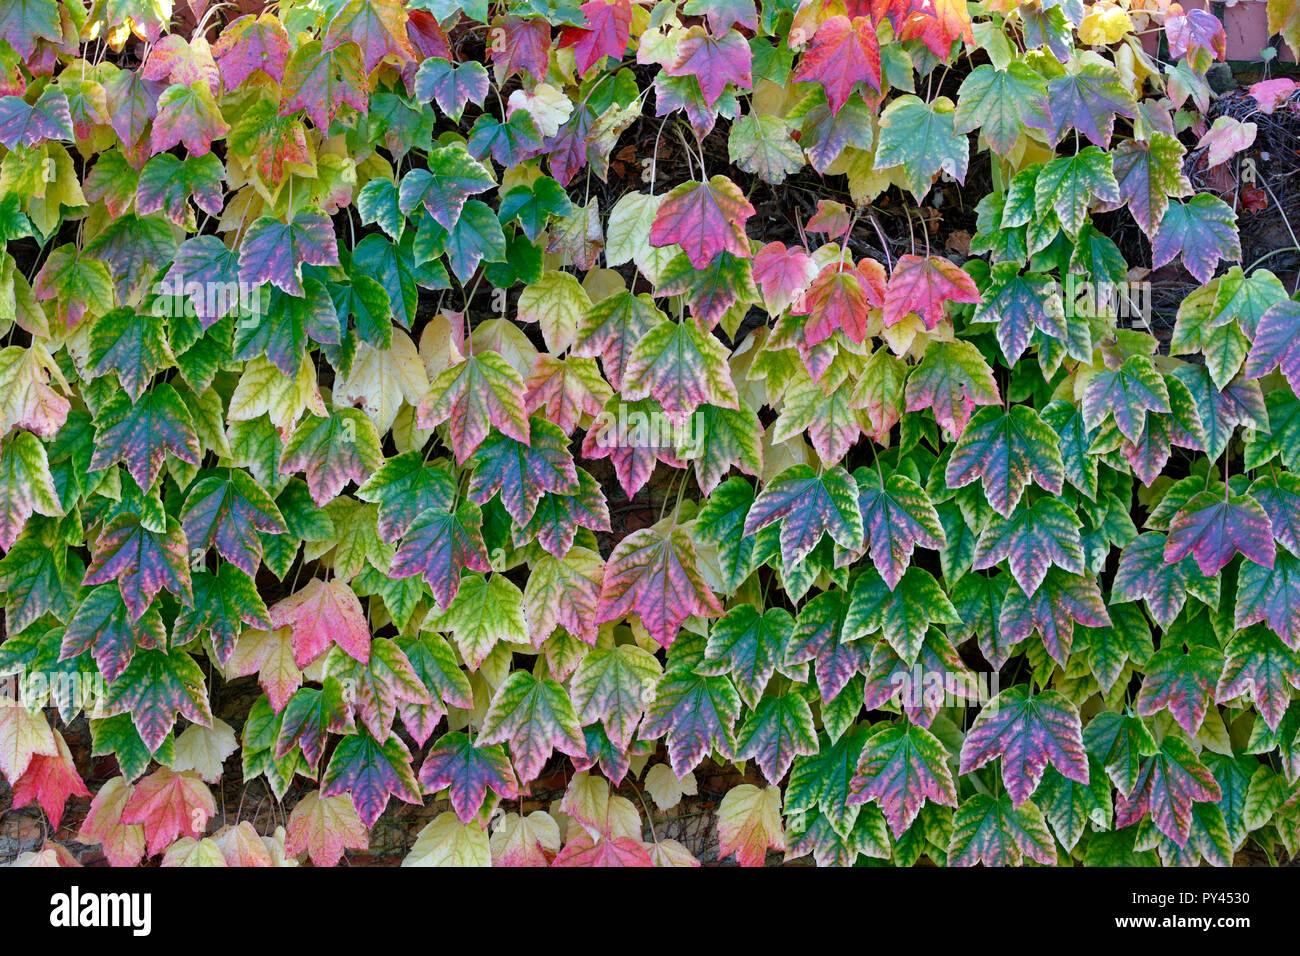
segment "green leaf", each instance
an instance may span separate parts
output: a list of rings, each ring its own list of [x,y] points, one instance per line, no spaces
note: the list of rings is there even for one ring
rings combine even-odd
[[[892,100],[880,116],[880,139],[877,146],[874,169],[882,170],[901,165],[909,189],[919,202],[930,190],[935,176],[944,170],[964,185],[969,159],[970,146],[966,136],[956,130],[955,114],[950,105],[930,104],[911,94],[905,94]]]
[[[562,685],[551,679],[539,680],[527,672],[517,671],[510,674],[498,689],[484,718],[478,744],[509,743],[512,761],[520,781],[525,784],[535,779],[555,748],[574,758],[586,755],[586,745],[572,701]]]

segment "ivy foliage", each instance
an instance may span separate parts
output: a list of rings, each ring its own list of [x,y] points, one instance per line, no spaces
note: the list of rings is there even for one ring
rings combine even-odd
[[[696,856],[642,819],[691,795],[704,762],[744,772],[717,807],[720,856],[760,865],[772,850],[823,864],[1231,864],[1243,851],[1275,860],[1296,854],[1300,831],[1300,361],[1300,306],[1278,276],[1242,257],[1234,198],[1193,188],[1194,161],[1230,177],[1256,126],[1208,113],[1225,34],[1214,15],[1157,0],[589,0],[285,0],[266,9],[165,0],[22,0],[0,11],[0,588],[4,617],[0,670],[20,693],[0,713],[0,767],[16,806],[38,802],[57,827],[69,800],[92,800],[75,839],[100,845],[112,864],[336,864],[394,803],[444,802],[406,857],[408,865],[695,865]],[[218,818],[212,787],[226,773],[294,799],[284,831]],[[1189,281],[1170,333],[1131,308],[1156,269]],[[260,687],[248,713],[214,714],[213,689],[244,677]],[[113,774],[95,780],[67,743],[82,722]],[[1294,4],[1269,3],[1270,28],[1300,45]],[[1257,89],[1261,109],[1293,109],[1284,80]],[[534,802],[560,770],[564,797],[547,810]],[[29,860],[72,862],[56,841]]]

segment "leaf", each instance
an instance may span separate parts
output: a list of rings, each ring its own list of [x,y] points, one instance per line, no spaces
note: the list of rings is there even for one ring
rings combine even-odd
[[[403,861],[402,866],[441,866],[456,867],[491,866],[491,860],[487,834],[478,823],[461,823],[452,813],[442,813],[421,831],[410,851]]]
[[[301,589],[269,608],[273,628],[291,628],[295,663],[302,669],[319,658],[333,645],[337,645],[362,664],[369,662],[371,634],[364,611],[354,592],[347,584],[336,579],[328,581],[313,579]]]
[[[473,275],[481,262],[505,262],[507,255],[506,239],[497,216],[488,206],[477,200],[470,200],[465,203],[453,227],[448,231],[442,244],[449,263],[458,279],[466,283]]]
[[[1049,690],[1037,695],[1030,695],[1026,687],[1013,687],[998,694],[976,718],[962,744],[959,772],[964,775],[983,766],[998,757],[1002,758],[1002,779],[1014,807],[1019,807],[1027,801],[1041,781],[1045,768],[1050,764],[1066,778],[1085,784],[1089,782],[1089,769],[1081,735],[1081,726],[1077,708],[1058,692]]]
[[[346,849],[365,850],[369,846],[366,829],[348,797],[344,795],[325,797],[318,791],[308,791],[294,807],[289,816],[284,852],[291,857],[307,853],[315,867],[331,867],[337,865]]]
[[[1151,716],[1166,708],[1188,734],[1195,735],[1203,723],[1211,701],[1214,687],[1222,669],[1223,657],[1217,650],[1196,645],[1190,646],[1185,654],[1179,645],[1162,647],[1148,662],[1145,676],[1136,703],[1136,712],[1142,716]]]
[[[895,263],[884,297],[884,322],[887,327],[898,323],[909,313],[914,313],[921,318],[927,330],[936,329],[944,317],[946,303],[977,303],[982,300],[974,282],[968,274],[949,260],[939,257],[922,257],[906,253]]]
[[[1118,369],[1108,369],[1097,374],[1088,384],[1083,396],[1082,409],[1085,424],[1090,430],[1111,417],[1122,434],[1132,442],[1139,442],[1146,430],[1149,412],[1168,415],[1171,411],[1169,393],[1164,380],[1155,369],[1150,359],[1136,354],[1126,359]]]
[[[108,714],[129,712],[142,741],[151,753],[157,751],[171,731],[178,712],[196,724],[211,726],[212,716],[202,672],[189,654],[179,650],[159,650],[138,651],[118,678],[109,686],[104,703]]]
[[[529,639],[534,646],[539,646],[558,626],[589,645],[595,645],[597,636],[596,613],[604,570],[604,563],[599,554],[586,548],[574,547],[561,557],[551,554],[542,555],[531,566],[528,581],[524,590],[524,609],[529,628]]]
[[[470,501],[483,505],[499,493],[504,507],[519,525],[527,525],[532,519],[540,497],[545,493],[572,494],[579,490],[578,477],[568,447],[568,438],[557,426],[540,419],[530,421],[529,441],[525,442],[497,433],[490,435],[476,450],[470,464],[473,469],[468,491]]]
[[[819,85],[825,92],[831,113],[837,113],[848,99],[857,83],[864,81],[871,90],[881,90],[881,72],[880,51],[875,28],[870,18],[858,16],[852,19],[837,15],[827,19],[818,26],[792,77],[795,82],[810,82]]]
[[[660,327],[665,317],[654,305],[653,300],[647,293],[635,297],[630,292],[622,291],[598,302],[586,311],[575,332],[573,355],[600,359],[610,384],[616,389],[622,389],[627,365],[634,349],[651,329]]]
[[[452,805],[463,824],[471,823],[482,805],[489,786],[500,799],[516,798],[518,785],[504,748],[500,746],[474,746],[464,733],[449,733],[441,738],[429,752],[419,774],[419,780],[429,793],[450,787]]]
[[[751,254],[745,232],[745,222],[756,212],[735,184],[725,176],[716,175],[707,182],[689,182],[676,187],[665,196],[655,215],[650,232],[651,246],[681,245],[695,270],[703,269],[723,250],[745,259]]]
[[[1083,547],[1079,534],[1081,523],[1072,510],[1058,499],[1044,498],[1032,504],[1016,508],[1009,518],[997,514],[989,520],[976,545],[972,566],[975,570],[989,568],[1006,559],[1014,577],[1026,596],[1033,597],[1052,564],[1074,574],[1083,574]]]
[[[718,808],[719,857],[734,856],[741,866],[763,866],[768,848],[784,852],[785,838],[781,820],[781,793],[778,787],[761,788],[748,784],[740,784],[728,790]]]
[[[1059,452],[1057,435],[1031,406],[1013,404],[1005,414],[996,408],[985,408],[977,412],[955,446],[945,470],[945,479],[949,487],[963,487],[979,478],[987,501],[998,514],[1006,518],[1011,516],[1031,479],[1053,495],[1061,493],[1064,477],[1064,466]]]
[[[62,41],[63,31],[60,23],[59,6],[52,0],[19,0],[0,12],[0,38],[10,43],[15,51],[24,59],[31,57],[36,48],[36,41],[41,38],[57,44]]]
[[[295,692],[279,713],[278,726],[273,754],[278,761],[288,758],[299,748],[308,768],[314,772],[318,767],[329,733],[355,733],[355,728],[350,705],[343,685],[336,677],[324,677],[321,689],[304,688]]]
[[[214,546],[222,556],[250,576],[255,576],[262,557],[262,544],[259,532],[267,534],[288,534],[288,529],[275,503],[247,473],[240,470],[231,470],[225,478],[215,476],[201,480],[192,487],[182,509],[182,528],[191,551]]]
[[[485,351],[471,355],[442,372],[432,383],[430,396],[420,403],[418,417],[420,428],[432,428],[450,419],[449,432],[458,462],[464,463],[486,438],[490,426],[494,426],[503,434],[525,444],[529,442],[529,422],[524,407],[524,385],[521,377],[498,352]]]
[[[158,610],[152,607],[141,617],[133,620],[117,586],[110,582],[91,589],[80,602],[64,633],[60,659],[68,660],[88,651],[94,658],[101,674],[108,681],[116,680],[126,668],[137,649],[156,650],[166,646],[167,632]]]
[[[817,686],[824,703],[838,702],[854,676],[867,670],[873,640],[841,640],[846,613],[849,605],[848,595],[838,589],[815,595],[799,612],[794,631],[786,652],[783,670],[789,674],[801,664],[815,660]]]
[[[1192,185],[1183,172],[1183,147],[1171,133],[1155,132],[1148,141],[1122,140],[1112,152],[1114,174],[1122,199],[1128,206],[1136,221],[1146,234],[1154,233],[1169,207],[1169,197],[1180,197],[1192,194]]]
[[[1300,353],[1296,349],[1295,338],[1300,326],[1300,303],[1285,299],[1269,307],[1259,320],[1245,365],[1246,378],[1259,378],[1278,367],[1295,392],[1300,381]]]
[[[782,118],[750,112],[732,124],[728,140],[728,153],[733,163],[743,170],[757,175],[764,181],[778,186],[790,175],[804,167],[804,154],[791,135],[789,127]]]
[[[881,807],[895,837],[900,837],[911,825],[926,802],[957,807],[957,792],[947,763],[948,755],[940,741],[927,729],[907,723],[885,725],[873,732],[864,745],[849,784],[848,802],[855,804],[874,799]]]
[[[975,311],[974,322],[992,321],[997,323],[996,335],[1004,356],[1011,362],[1017,362],[1037,333],[1066,344],[1069,349],[1069,328],[1060,296],[1054,281],[1034,275],[1020,275],[1018,266],[1010,262],[994,266],[992,283],[987,290],[984,304]]]
[[[1267,7],[1268,21],[1268,28],[1271,33],[1280,33],[1293,50],[1300,47],[1300,17],[1297,10],[1282,0],[1270,0]],[[19,49],[15,43],[15,49]]]
[[[63,510],[51,476],[46,447],[30,432],[20,431],[10,436],[0,450],[0,550],[8,551],[13,546],[33,513],[54,517],[62,516]]]
[[[655,688],[663,670],[653,656],[635,645],[620,645],[614,648],[593,650],[585,655],[573,677],[571,686],[578,719],[586,725],[600,720],[614,746],[625,751],[632,739],[636,726],[655,695]]]
[[[74,140],[72,121],[67,94],[51,85],[43,90],[35,104],[29,105],[19,96],[6,96],[0,99],[0,143],[10,150],[22,147],[30,147],[46,140]]]
[[[1204,579],[1198,574],[1192,561],[1186,558],[1172,563],[1165,563],[1164,555],[1166,544],[1166,536],[1153,532],[1147,532],[1134,539],[1123,549],[1112,587],[1111,600],[1117,602],[1144,600],[1151,616],[1162,628],[1168,629],[1183,608],[1187,595],[1194,592],[1191,585],[1198,578]],[[1217,604],[1217,586],[1215,586],[1215,599],[1212,603]]]
[[[917,545],[937,550],[943,546],[945,534],[934,506],[924,489],[902,473],[891,473],[882,484],[879,473],[863,468],[854,472],[859,488],[859,507],[862,517],[868,549],[873,563],[891,589],[896,587],[911,560],[912,553]]]
[[[223,772],[222,763],[239,748],[232,727],[219,719],[214,719],[212,726],[207,728],[193,723],[176,739],[174,751],[175,757],[172,768],[178,772],[195,771],[206,783],[215,784],[221,777]]]
[[[267,216],[260,217],[251,224],[240,246],[239,259],[240,278],[254,287],[267,281],[291,296],[302,297],[304,293],[301,277],[303,265],[334,266],[339,264],[337,245],[331,221],[321,213],[301,212],[286,224]]]
[[[296,47],[285,66],[280,111],[280,116],[287,116],[301,108],[324,136],[327,132],[345,104],[363,113],[367,107],[369,86],[365,79],[359,49],[355,44],[345,43],[326,50],[320,41],[312,39]]]
[[[579,74],[586,74],[595,65],[608,57],[621,58],[629,42],[632,16],[632,6],[629,0],[590,0],[580,6],[585,22],[580,26],[565,26],[561,33],[560,47],[573,47]]]
[[[422,574],[428,584],[439,607],[448,607],[458,592],[463,570],[486,572],[491,570],[482,533],[482,513],[473,503],[463,503],[451,514],[432,507],[423,511],[407,529],[394,556],[388,573],[395,578],[404,578]]]
[[[1024,641],[1037,629],[1044,647],[1052,658],[1063,664],[1067,661],[1072,647],[1074,622],[1097,629],[1110,625],[1111,619],[1095,580],[1083,575],[1071,574],[1053,568],[1048,571],[1040,587],[1030,597],[1016,584],[1008,589],[999,617],[999,638],[1009,647]]]
[[[135,199],[136,210],[141,217],[160,211],[174,224],[183,227],[192,221],[193,213],[188,202],[192,200],[202,210],[212,215],[219,215],[224,205],[222,184],[225,178],[224,167],[214,154],[210,153],[200,157],[187,157],[182,161],[167,152],[151,158],[140,173]]]
[[[1125,827],[1139,820],[1148,813],[1160,832],[1180,847],[1186,845],[1192,822],[1193,804],[1197,802],[1217,802],[1223,797],[1218,783],[1181,736],[1171,732],[1164,737],[1154,755],[1144,760],[1139,778],[1132,791],[1126,796],[1121,792],[1116,805],[1115,826]]]
[[[419,452],[408,452],[388,459],[355,491],[358,499],[379,505],[378,530],[385,541],[393,541],[405,534],[417,518],[426,510],[451,511],[455,504],[455,481],[445,468],[426,464]]]
[[[539,680],[523,670],[512,673],[498,689],[484,718],[478,741],[479,746],[509,742],[512,761],[521,783],[526,783],[536,778],[555,748],[574,758],[586,755],[586,745],[570,696],[558,682],[547,679]]]
[[[721,614],[722,608],[698,571],[695,545],[689,534],[681,526],[656,526],[631,533],[615,547],[606,565],[597,612],[598,623],[615,620],[635,612],[653,638],[666,648],[672,645],[683,622],[690,617],[707,617]]]
[[[525,643],[527,639],[527,625],[524,618],[523,595],[508,578],[495,574],[488,578],[476,574],[465,580],[445,611],[431,611],[423,626],[430,629],[450,632],[466,665],[472,672],[479,668],[499,643]]]
[[[1172,519],[1164,553],[1165,563],[1174,563],[1191,554],[1206,577],[1214,576],[1239,552],[1252,561],[1265,567],[1272,567],[1276,551],[1271,521],[1259,503],[1249,495],[1220,495],[1207,491],[1195,495],[1184,503]]]
[[[868,570],[854,584],[851,601],[844,623],[842,638],[853,640],[879,632],[908,665],[915,663],[931,623],[959,623],[959,618],[951,602],[930,573],[919,567],[913,566],[908,568],[896,587],[891,589],[881,576],[873,570]]]
[[[78,842],[101,845],[104,854],[110,865],[117,867],[133,867],[138,865],[145,854],[146,841],[142,825],[122,823],[122,814],[131,798],[133,789],[124,777],[112,777],[103,784],[93,798],[88,812],[77,835]]]
[[[1293,650],[1300,646],[1300,560],[1286,551],[1277,552],[1273,568],[1267,568],[1250,561],[1242,563],[1239,573],[1234,619],[1235,627],[1241,629],[1258,622],[1264,622]]]
[[[670,662],[656,689],[654,700],[647,712],[638,734],[643,740],[665,736],[671,767],[680,778],[690,771],[712,750],[728,755],[734,748],[733,726],[741,711],[741,702],[729,678],[701,675],[689,664]]]
[[[987,866],[1021,866],[1025,857],[1044,865],[1052,865],[1056,862],[1055,843],[1040,810],[1032,802],[1024,801],[1016,805],[1007,793],[995,798],[986,794],[978,793],[966,799],[953,815],[951,841],[948,848],[948,864],[956,866],[971,866],[981,863]]]
[[[678,40],[676,57],[672,63],[663,67],[667,76],[693,76],[697,78],[706,106],[713,107],[729,83],[743,90],[752,87],[751,67],[752,53],[745,37],[735,30],[712,34],[702,27],[692,27]]]
[[[313,500],[319,507],[337,497],[350,480],[362,485],[380,465],[383,459],[377,430],[369,418],[361,411],[351,408],[339,408],[326,417],[307,415],[289,437],[280,456],[278,473],[285,475],[303,471]]]
[[[1231,208],[1220,200],[1206,193],[1200,193],[1187,202],[1173,202],[1165,212],[1152,239],[1152,268],[1158,268],[1180,255],[1189,273],[1203,284],[1209,282],[1219,261],[1241,259],[1240,243],[1236,230],[1236,217]]]
[[[1215,702],[1225,703],[1240,696],[1253,701],[1260,715],[1272,730],[1277,730],[1291,701],[1293,688],[1300,688],[1300,661],[1295,650],[1265,628],[1255,627],[1236,633],[1225,649],[1226,659],[1215,690]]]
[[[756,708],[767,684],[776,669],[783,666],[795,623],[790,613],[775,607],[761,613],[751,604],[734,607],[712,626],[705,652],[705,661],[697,667],[697,672],[711,676],[730,675],[747,706]]]
[[[978,128],[993,150],[1001,155],[1008,155],[1026,126],[1042,128],[1046,106],[1046,86],[1042,77],[1026,64],[1019,61],[1012,61],[1003,69],[987,63],[979,66],[964,79],[959,90],[956,114],[956,131],[966,134]]]
[[[161,153],[182,143],[191,156],[202,156],[210,151],[213,141],[224,137],[230,130],[208,85],[202,81],[188,84],[173,83],[159,96],[150,136],[151,155]]]
[[[976,348],[968,342],[958,340],[953,342],[929,342],[921,362],[908,377],[905,395],[906,411],[912,412],[931,407],[936,421],[951,436],[961,436],[976,406],[1001,404],[1001,398],[990,367]]]
[[[171,384],[163,383],[154,387],[133,404],[123,391],[115,393],[98,414],[95,446],[89,469],[100,470],[121,460],[141,489],[151,487],[161,471],[167,454],[193,465],[199,465],[201,450],[190,411]]]
[[[523,816],[512,813],[506,813],[491,836],[490,845],[493,866],[512,867],[516,866],[533,867],[549,866],[560,848],[560,829],[554,818],[544,811],[538,810]]]
[[[1108,65],[1086,63],[1074,73],[1067,73],[1049,80],[1047,86],[1047,108],[1053,141],[1058,144],[1069,129],[1075,129],[1100,149],[1109,147],[1115,116],[1123,116],[1131,120],[1138,118],[1135,106],[1118,70]]]
[[[964,184],[968,165],[970,148],[966,136],[955,130],[955,116],[951,102],[946,100],[930,104],[911,94],[905,94],[892,100],[880,116],[880,138],[876,150],[874,168],[878,171],[900,166],[908,188],[918,202],[930,191],[935,176],[943,170]]]
[[[0,709],[0,771],[11,785],[16,783],[27,771],[35,757],[57,757],[58,745],[54,734],[43,714],[38,711],[34,713],[22,706],[6,706]]]
[[[320,797],[332,797],[348,792],[361,823],[368,828],[372,828],[392,797],[417,805],[422,803],[419,784],[410,766],[410,753],[400,738],[395,733],[381,743],[365,730],[342,738],[321,778]]]
[[[122,810],[121,823],[142,826],[146,841],[146,856],[154,856],[176,840],[181,833],[197,837],[205,831],[208,820],[216,814],[216,804],[210,792],[196,774],[190,773],[175,773],[166,767],[160,767],[136,784]]]
[[[747,537],[772,524],[780,522],[781,555],[787,566],[805,559],[825,534],[849,551],[861,551],[864,545],[863,520],[859,505],[857,484],[842,468],[835,466],[818,475],[808,465],[796,465],[787,469],[767,484],[751,506],[745,521],[743,532]]]
[[[804,698],[797,693],[789,693],[778,697],[764,696],[758,702],[756,708],[736,734],[736,758],[754,758],[767,782],[775,786],[786,775],[795,756],[818,753],[817,738],[810,709]]]
[[[283,82],[284,68],[290,52],[290,41],[285,28],[273,14],[265,13],[259,16],[248,15],[240,17],[226,25],[211,50],[220,71],[226,90],[234,90],[243,85],[248,78],[258,71],[263,72],[278,83]]]
[[[857,266],[847,263],[830,263],[824,266],[792,309],[792,314],[807,314],[809,318],[803,329],[806,346],[812,347],[829,339],[839,330],[854,342],[865,342],[867,335],[867,320],[870,307],[882,303],[883,270],[871,260],[865,260]]]
[[[164,532],[151,531],[133,514],[122,514],[106,526],[95,544],[92,560],[82,583],[89,586],[116,580],[131,620],[137,620],[145,613],[156,594],[165,588],[187,606],[192,605],[192,590],[185,540],[179,522],[168,516]]]

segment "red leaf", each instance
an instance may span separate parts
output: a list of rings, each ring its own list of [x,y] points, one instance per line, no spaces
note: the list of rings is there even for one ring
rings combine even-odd
[[[501,31],[500,42],[490,43],[490,53],[503,82],[514,73],[524,73],[539,81],[545,78],[551,50],[551,27],[544,18],[538,17],[526,19],[514,16],[505,16],[494,21],[491,36],[498,36],[497,31]]]
[[[67,800],[70,796],[91,797],[90,793],[78,773],[63,736],[56,729],[53,733],[58,751],[56,756],[34,755],[26,771],[14,784],[12,802],[14,809],[38,802],[57,831]]]
[[[975,42],[966,0],[911,0],[912,10],[899,27],[899,39],[905,41],[918,36],[936,57],[947,60],[953,41],[960,37],[970,44]]]
[[[880,90],[881,71],[879,46],[874,26],[869,18],[859,17],[834,16],[824,22],[817,30],[809,47],[804,53],[793,76],[794,81],[817,83],[823,87],[832,113],[837,113],[848,99],[855,85],[865,81],[875,92]]]
[[[305,667],[326,651],[331,644],[337,644],[352,657],[363,664],[369,661],[371,635],[362,606],[351,588],[344,581],[312,579],[304,588],[270,608],[271,624],[276,628],[288,626],[293,629],[293,643],[295,660],[299,667]]]
[[[1267,514],[1255,499],[1247,495],[1226,497],[1207,491],[1192,497],[1173,518],[1164,553],[1165,564],[1172,564],[1193,553],[1203,574],[1209,577],[1216,576],[1238,551],[1257,564],[1269,568],[1273,566],[1276,550],[1271,522]]]
[[[212,50],[227,90],[234,90],[259,69],[279,84],[283,81],[285,64],[290,52],[289,37],[281,23],[273,14],[265,13],[260,16],[244,15],[225,27]]]
[[[909,313],[915,312],[923,321],[927,330],[934,330],[943,318],[947,302],[976,304],[983,301],[974,281],[964,270],[946,258],[905,254],[896,262],[884,296],[884,324],[888,327],[900,322]]]
[[[176,773],[166,767],[160,767],[136,785],[122,812],[121,823],[143,826],[147,842],[146,855],[151,856],[161,852],[181,835],[197,837],[205,832],[208,820],[216,814],[216,804],[209,789],[194,772]]]
[[[848,263],[830,263],[823,268],[792,313],[809,315],[809,319],[804,328],[804,335],[807,345],[812,346],[828,339],[839,329],[855,342],[864,342],[867,337],[868,309],[873,306],[879,306],[884,302],[885,282],[883,266],[873,260],[864,259],[855,267]]]
[[[707,617],[722,614],[722,607],[698,571],[694,541],[684,529],[677,527],[661,529],[657,526],[634,532],[616,546],[606,566],[597,615],[601,624],[635,612],[652,636],[665,648],[672,644],[682,623],[691,616]]]
[[[751,67],[752,53],[748,44],[741,34],[733,29],[717,39],[700,27],[692,27],[680,42],[676,61],[664,71],[670,76],[694,76],[698,79],[706,104],[712,108],[729,82],[746,89],[752,86]]]
[[[580,7],[587,21],[586,27],[567,26],[562,29],[560,47],[573,47],[579,75],[587,73],[591,67],[608,56],[621,58],[629,42],[632,10],[630,0],[592,0]]]
[[[762,294],[769,313],[778,314],[790,306],[807,287],[816,274],[816,267],[812,258],[802,246],[786,247],[783,242],[775,241],[763,246],[755,255],[752,262],[752,275]]]
[[[584,829],[558,854],[551,865],[561,867],[651,867],[653,863],[644,844],[631,838],[625,837],[593,839]]]
[[[756,211],[735,184],[725,176],[715,175],[707,183],[690,182],[679,185],[666,195],[657,212],[650,231],[650,244],[659,247],[680,243],[695,270],[702,270],[722,251],[728,251],[739,257],[748,258],[751,253],[745,231],[745,223]]]

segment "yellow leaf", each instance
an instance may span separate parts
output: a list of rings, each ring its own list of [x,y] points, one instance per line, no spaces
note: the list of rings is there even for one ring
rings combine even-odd
[[[684,777],[678,778],[669,765],[660,763],[651,768],[645,779],[644,785],[658,808],[663,811],[668,811],[679,804],[683,795],[695,796],[698,792],[694,773],[688,772]]]
[[[206,783],[216,783],[222,775],[224,760],[236,750],[238,745],[233,729],[222,720],[214,718],[212,725],[209,729],[193,723],[175,740],[172,769],[178,772],[194,769]]]
[[[403,403],[416,407],[429,390],[430,384],[424,364],[414,344],[407,334],[399,329],[393,329],[391,348],[385,350],[377,349],[367,343],[360,343],[348,376],[336,385],[335,402],[359,406],[372,421],[381,436],[389,431]]]
[[[762,866],[768,848],[782,851],[786,848],[781,816],[781,792],[779,787],[757,787],[745,783],[733,788],[724,796],[718,809],[719,857],[725,857],[734,854],[741,866]]]
[[[443,812],[421,831],[412,848],[402,863],[403,867],[429,866],[444,867],[483,867],[492,866],[488,834],[475,823],[462,824],[453,812]]]
[[[228,865],[220,847],[212,838],[206,837],[196,841],[193,837],[183,837],[167,849],[160,864],[163,867],[224,867]]]
[[[1114,44],[1135,28],[1126,11],[1114,3],[1100,3],[1093,6],[1092,10],[1079,25],[1078,32],[1080,40],[1087,45],[1101,46]]]

